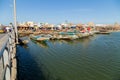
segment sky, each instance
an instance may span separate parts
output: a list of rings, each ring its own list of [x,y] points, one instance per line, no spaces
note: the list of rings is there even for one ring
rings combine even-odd
[[[46,22],[56,24],[58,24],[66,21],[74,23],[84,23],[93,22],[97,24],[113,24],[116,22],[120,23],[120,0],[16,0],[17,12],[17,21],[20,22],[32,21],[37,22]],[[8,24],[11,22],[13,22],[13,0],[0,0],[0,23],[4,24]]]

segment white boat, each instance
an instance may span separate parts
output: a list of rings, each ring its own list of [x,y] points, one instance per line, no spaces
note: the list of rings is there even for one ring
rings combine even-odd
[[[53,36],[49,35],[42,34],[40,35],[36,35],[38,36],[32,35],[29,37],[37,41],[44,41],[48,40]]]

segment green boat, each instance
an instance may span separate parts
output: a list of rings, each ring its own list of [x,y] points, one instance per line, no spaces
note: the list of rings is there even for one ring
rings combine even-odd
[[[59,32],[60,35],[75,35],[77,33],[73,32]]]

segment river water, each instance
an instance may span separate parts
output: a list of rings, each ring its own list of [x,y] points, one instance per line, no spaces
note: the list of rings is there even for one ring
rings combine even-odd
[[[33,41],[28,38],[29,42],[27,45],[27,47],[25,46],[17,46],[18,67],[18,79],[21,80],[120,80],[120,32],[115,32],[108,35],[95,35],[88,38],[78,40],[70,41],[63,41],[65,40],[57,41],[50,41],[38,43],[34,41]]]

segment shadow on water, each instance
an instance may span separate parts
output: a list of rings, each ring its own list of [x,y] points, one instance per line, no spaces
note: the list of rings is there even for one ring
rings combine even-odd
[[[19,45],[17,47],[17,63],[18,69],[17,70],[18,74],[17,78],[18,76],[18,80],[63,80],[61,78],[57,77],[51,76],[51,74],[47,68],[40,62],[39,64],[35,61],[33,56],[29,53],[30,52],[26,50],[28,49],[23,46]],[[43,43],[44,42],[40,43],[43,44]],[[43,71],[44,69],[45,71],[46,72]],[[37,43],[38,45],[38,42]]]
[[[18,80],[39,80],[37,79],[41,80],[45,80],[44,76],[40,68],[40,66],[39,68],[37,64],[32,57],[26,50],[24,50],[26,49],[21,46],[17,46],[17,59],[18,65],[17,63],[18,69]]]

